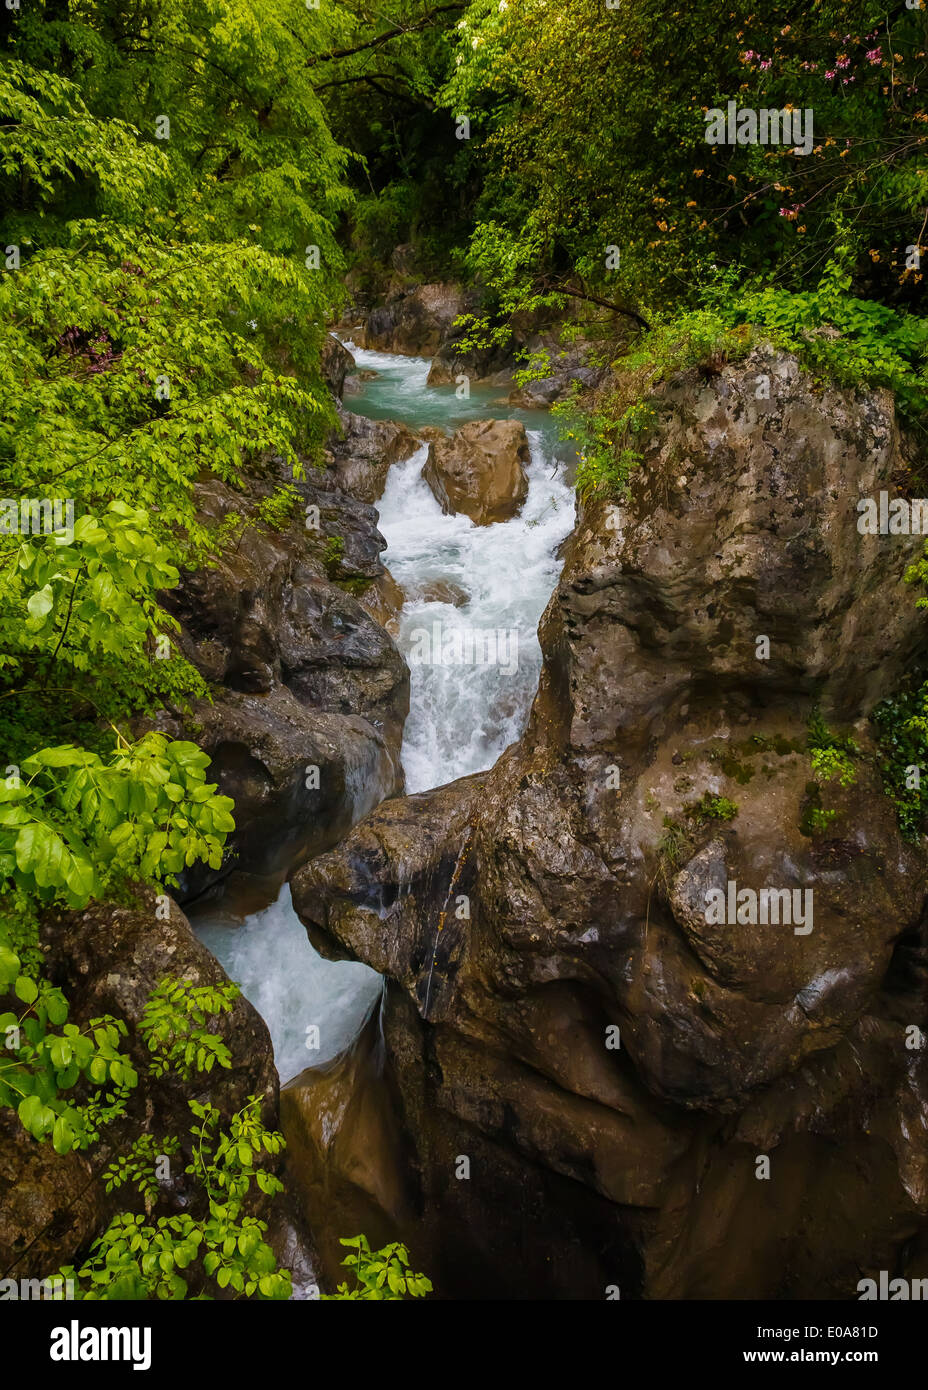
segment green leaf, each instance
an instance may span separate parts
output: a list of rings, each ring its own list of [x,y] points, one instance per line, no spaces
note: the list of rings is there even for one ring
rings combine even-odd
[[[14,989],[18,998],[27,1004],[32,1004],[38,996],[38,988],[35,982],[29,976],[21,975],[16,978]]]
[[[53,592],[50,585],[45,585],[42,589],[33,593],[27,603],[27,610],[33,619],[40,621],[50,612],[53,605]]]
[[[20,958],[6,946],[0,945],[0,986],[6,987],[14,981],[20,972]]]

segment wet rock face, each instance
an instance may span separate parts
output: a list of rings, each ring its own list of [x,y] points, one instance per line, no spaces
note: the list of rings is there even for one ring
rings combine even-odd
[[[530,457],[524,426],[515,420],[469,421],[449,436],[431,430],[428,456],[422,470],[423,477],[446,513],[464,513],[480,526],[506,520],[517,514],[529,491],[525,469]]]
[[[322,375],[333,397],[340,399],[343,394],[346,375],[353,371],[356,364],[353,356],[334,335],[328,334],[324,340],[321,357],[321,367]]]
[[[375,420],[339,408],[340,430],[329,439],[327,467],[332,486],[365,503],[376,503],[382,495],[390,467],[410,457],[422,442],[404,426],[390,421]]]
[[[178,646],[213,685],[213,701],[196,706],[192,724],[161,715],[157,725],[176,736],[192,736],[212,757],[211,773],[236,803],[236,826],[222,872],[280,874],[297,858],[334,843],[346,828],[384,797],[398,793],[402,786],[399,750],[408,704],[408,671],[391,637],[360,603],[359,596],[388,578],[378,556],[384,547],[372,506],[308,481],[297,485],[298,499],[292,520],[280,531],[251,523],[215,566],[187,575],[179,588],[165,596],[165,605],[182,624]],[[199,488],[200,511],[216,521],[235,510],[252,519],[263,492],[271,492],[271,482],[256,484],[245,498],[212,479]],[[194,895],[215,880],[214,872],[197,866],[185,879],[186,892]]]
[[[55,1273],[61,1265],[72,1263],[76,1255],[93,1239],[104,1224],[103,1188],[94,1184],[92,1166],[85,1156],[74,1152],[59,1157],[50,1143],[39,1145],[22,1127],[14,1111],[5,1106],[0,1117],[0,1279],[43,1279]],[[42,1297],[41,1289],[31,1296]]]
[[[341,844],[295,876],[293,902],[314,933],[388,974],[385,1074],[396,1088],[420,1179],[416,1221],[402,1227],[445,1293],[478,1296],[482,1283],[504,1296],[601,1297],[615,1283],[626,1297],[851,1297],[871,1265],[923,1277],[911,1251],[928,1248],[928,1050],[907,1046],[913,1024],[928,1032],[928,931],[925,853],[901,841],[865,716],[927,647],[924,619],[902,577],[922,538],[858,534],[857,499],[890,490],[900,463],[898,432],[888,396],[814,390],[790,357],[760,354],[707,380],[694,372],[664,389],[659,424],[625,503],[589,505],[567,547],[563,575],[540,628],[545,664],[528,731],[491,772],[376,808]],[[809,759],[807,722],[817,706],[831,726],[855,739],[852,782],[816,784]],[[554,1260],[529,1259],[523,1239],[528,1211],[560,1242]],[[455,1162],[468,1155],[480,1181],[456,1181]],[[757,398],[758,377],[769,378],[769,399]],[[811,804],[830,813],[814,829]]]
[[[460,287],[449,283],[430,283],[402,289],[388,297],[385,303],[376,307],[366,314],[363,325],[351,327],[352,336],[357,345],[366,349],[420,356],[432,356],[448,333],[454,320],[465,308],[465,296]]]

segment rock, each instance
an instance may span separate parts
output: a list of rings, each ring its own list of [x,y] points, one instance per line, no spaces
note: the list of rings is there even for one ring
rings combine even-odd
[[[419,252],[413,243],[404,243],[395,247],[390,257],[390,263],[392,268],[397,274],[406,276],[414,274],[417,268],[419,257]]]
[[[227,842],[222,879],[235,870],[238,887],[245,888],[244,874],[280,881],[294,864],[333,845],[364,814],[395,791],[401,779],[396,758],[396,729],[387,737],[363,717],[310,708],[285,686],[277,686],[261,696],[229,690],[212,705],[199,704],[195,710],[197,743],[211,756],[209,775],[235,803],[236,828]],[[196,866],[184,876],[186,900],[216,880],[215,872]],[[160,726],[177,737],[186,732],[181,722],[169,729],[162,718]]]
[[[170,898],[166,901],[167,917],[158,909],[153,891],[145,889],[126,907],[92,903],[86,910],[46,915],[42,929],[50,979],[65,990],[75,1022],[108,1013],[126,1021],[129,1027],[128,1050],[137,1069],[147,1068],[151,1053],[137,1029],[150,993],[166,977],[179,978],[197,985],[218,985],[229,978],[211,952],[197,940],[184,913]],[[265,1123],[276,1123],[278,1083],[268,1028],[252,1005],[241,994],[228,1012],[211,1018],[208,1030],[221,1036],[233,1056],[232,1069],[217,1068],[197,1083],[226,1119],[243,1107],[252,1093],[262,1098]],[[185,1135],[192,1121],[187,1099],[198,1090],[170,1071],[161,1080],[145,1080],[146,1103],[158,1109],[157,1133]]]
[[[856,500],[892,487],[902,459],[891,397],[883,391],[817,390],[792,357],[761,351],[707,379],[691,371],[660,389],[657,425],[618,517],[605,501],[590,502],[566,548],[563,574],[539,630],[545,663],[528,730],[490,772],[376,808],[343,842],[295,875],[292,900],[315,940],[386,973],[383,1076],[364,1083],[394,1094],[418,1188],[410,1221],[390,1216],[446,1297],[599,1297],[614,1283],[626,1298],[854,1298],[862,1268],[921,1276],[928,1243],[928,1052],[906,1049],[906,1027],[926,1024],[928,933],[926,853],[901,840],[865,716],[928,651],[928,634],[903,575],[922,538],[860,536]],[[817,707],[832,727],[853,732],[855,781],[818,789],[836,815],[822,833],[808,833],[808,720]],[[797,891],[805,922],[707,921],[706,893],[728,887]],[[467,1155],[480,1183],[454,1180],[458,1156]],[[771,1158],[770,1181],[756,1180],[758,1154]],[[757,376],[770,377],[770,400],[756,400]],[[757,636],[770,636],[770,659],[758,659]]]
[[[399,629],[399,621],[400,613],[405,601],[404,592],[389,572],[385,572],[360,598],[361,606],[386,630],[395,637]]]
[[[439,603],[451,605],[455,607],[464,607],[470,600],[470,596],[465,590],[455,583],[442,579],[437,579],[428,581],[424,581],[410,589],[408,595],[411,602]]]
[[[638,328],[631,319],[617,314],[595,328],[590,326],[593,337],[573,337],[565,344],[561,342],[562,326],[536,313],[515,316],[508,325],[511,335],[508,345],[461,349],[460,344],[470,330],[465,326],[450,329],[435,353],[427,381],[430,386],[449,384],[463,374],[473,383],[511,385],[513,373],[524,368],[533,355],[545,353],[548,364],[548,375],[510,392],[508,403],[525,408],[546,408],[569,394],[575,382],[585,389],[599,385],[608,370],[597,362],[599,344],[607,341],[615,352],[617,344],[630,344]]]
[[[346,1252],[337,1232],[365,1232],[374,1250],[391,1241],[411,1218],[411,1186],[404,1171],[404,1141],[400,1124],[385,1089],[377,1084],[383,1073],[383,1051],[376,1010],[352,1046],[328,1065],[305,1070],[281,1091],[281,1124],[287,1138],[286,1173],[288,1190],[308,1209],[323,1205],[330,1215],[323,1231],[320,1251],[331,1290],[346,1275],[341,1262]]]
[[[321,358],[322,375],[332,394],[337,400],[343,396],[346,375],[355,367],[355,359],[351,354],[334,335],[328,334],[324,340]]]
[[[0,1112],[0,1279],[43,1279],[55,1273],[61,1265],[71,1264],[104,1227],[103,1184],[94,1182],[94,1170],[87,1157],[74,1151],[60,1157],[49,1142],[38,1144],[23,1128],[14,1111],[5,1106]]]
[[[455,319],[465,310],[466,298],[459,286],[443,282],[426,284],[401,289],[368,313],[362,328],[352,328],[352,339],[362,348],[419,356],[432,356]]]
[[[516,343],[506,349],[495,344],[491,347],[460,349],[460,343],[468,331],[466,327],[455,328],[451,327],[439,343],[432,360],[426,384],[431,387],[456,383],[460,375],[464,375],[469,382],[504,386],[509,384],[516,365],[515,353],[517,349]]]
[[[519,421],[469,421],[450,436],[434,438],[421,474],[446,513],[464,513],[479,525],[506,520],[517,514],[528,493],[528,481],[524,466],[531,459],[524,427]]]
[[[327,468],[332,486],[363,502],[374,503],[381,497],[389,470],[393,463],[407,460],[422,444],[405,426],[393,422],[376,420],[340,409],[339,416],[342,432],[329,438]]]
[[[546,353],[549,366],[549,374],[510,391],[509,404],[525,408],[547,408],[556,401],[564,399],[574,388],[575,383],[585,391],[599,385],[606,375],[607,368],[595,362],[597,344],[585,339],[575,339],[565,347],[560,345],[556,333],[535,336],[526,346],[530,353]]]
[[[198,702],[190,719],[163,713],[154,723],[175,737],[193,737],[209,753],[220,789],[236,800],[236,830],[230,838],[220,878],[232,872],[282,877],[297,858],[332,844],[356,818],[403,786],[399,751],[408,703],[409,673],[392,639],[345,587],[363,592],[387,576],[378,555],[385,544],[376,529],[376,512],[365,504],[307,482],[297,485],[298,505],[293,519],[279,531],[251,523],[215,565],[185,576],[180,587],[164,596],[164,605],[182,624],[177,646],[213,685],[212,702]],[[215,520],[237,511],[249,518],[272,483],[257,484],[244,498],[214,479],[197,488],[201,514]],[[186,899],[216,882],[217,872],[195,865],[182,880]],[[307,528],[303,521],[311,508],[318,508],[319,529]]]
[[[381,374],[372,370],[364,370],[346,375],[343,386],[343,396],[360,394],[366,382],[377,378]]]

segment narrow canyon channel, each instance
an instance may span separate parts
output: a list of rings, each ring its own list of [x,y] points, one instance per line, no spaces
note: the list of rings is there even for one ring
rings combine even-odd
[[[569,478],[568,454],[548,413],[506,405],[506,387],[476,386],[461,400],[453,387],[428,388],[429,359],[361,350],[346,340],[361,374],[374,373],[348,402],[355,413],[404,423],[412,432],[429,425],[453,429],[470,419],[513,418],[523,422],[529,443],[528,495],[517,517],[480,527],[463,514],[445,515],[421,474],[428,445],[391,468],[378,508],[380,530],[388,544],[382,560],[406,595],[396,641],[410,666],[411,692],[402,750],[407,793],[416,793],[488,768],[522,732],[537,684],[541,661],[536,628],[560,571],[559,546],[574,525],[574,494]],[[274,903],[241,919],[230,902],[193,918],[195,930],[264,1018],[271,1034],[281,1085],[311,1066],[324,1066],[351,1044],[380,998],[382,977],[362,963],[326,960],[315,951],[292,907],[289,886],[285,884]],[[505,658],[492,664],[444,665],[417,659],[425,643],[434,650],[468,631],[499,634],[498,652]]]

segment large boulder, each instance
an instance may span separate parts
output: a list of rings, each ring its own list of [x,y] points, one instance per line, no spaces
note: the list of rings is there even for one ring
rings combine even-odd
[[[53,913],[43,918],[42,935],[47,954],[49,976],[68,996],[74,1022],[109,1013],[126,1021],[129,1029],[127,1049],[138,1071],[146,1071],[151,1055],[137,1028],[150,993],[166,976],[200,986],[223,984],[229,978],[211,952],[197,940],[183,911],[171,900],[144,888],[128,905],[93,904],[81,911]],[[264,1022],[246,998],[240,994],[229,1012],[212,1016],[208,1029],[222,1037],[232,1055],[232,1068],[216,1068],[199,1084],[226,1119],[242,1108],[251,1094],[260,1097],[266,1123],[276,1123],[278,1084],[269,1032]],[[191,1124],[191,1086],[170,1070],[163,1078],[144,1084],[145,1103],[157,1109],[157,1134],[185,1134]]]
[[[0,1279],[43,1279],[56,1273],[60,1266],[71,1263],[92,1241],[105,1225],[103,1184],[95,1181],[95,1170],[86,1155],[74,1151],[59,1157],[49,1140],[40,1145],[23,1128],[14,1110],[4,1106],[0,1111]]]
[[[196,703],[191,716],[165,711],[153,722],[166,733],[194,738],[212,758],[211,774],[236,802],[236,825],[220,872],[198,865],[184,876],[183,893],[192,897],[230,873],[282,877],[296,860],[334,843],[347,827],[383,798],[402,790],[400,747],[409,698],[409,673],[394,641],[358,600],[388,577],[378,555],[384,546],[373,507],[310,481],[298,483],[295,514],[276,529],[263,523],[258,508],[274,482],[254,480],[244,496],[212,478],[197,488],[201,516],[217,523],[239,514],[240,536],[213,564],[185,576],[179,588],[164,595],[164,605],[182,624],[176,645],[211,684],[211,700]]]
[[[761,351],[710,376],[691,371],[660,390],[657,424],[624,504],[591,501],[567,546],[563,574],[540,627],[545,667],[527,731],[490,772],[376,808],[340,845],[296,874],[292,900],[318,943],[355,956],[385,973],[383,1085],[394,1090],[418,1185],[416,1219],[384,1212],[447,1295],[602,1298],[616,1284],[626,1298],[855,1298],[858,1278],[883,1268],[918,1278],[928,1274],[928,1048],[912,1048],[912,1026],[926,1027],[928,932],[925,849],[902,841],[866,716],[928,650],[928,633],[903,574],[921,550],[922,537],[859,535],[857,499],[891,492],[905,468],[890,395],[817,388],[791,357]],[[818,785],[809,760],[813,713],[854,741],[853,778]],[[761,889],[790,894],[790,921],[757,911]],[[809,819],[820,798],[829,814]],[[474,1181],[459,1181],[463,1157]]]
[[[321,361],[322,376],[333,397],[340,399],[343,394],[346,375],[352,371],[356,364],[353,356],[333,334],[327,334],[322,346]]]
[[[409,458],[422,444],[404,425],[389,421],[377,420],[339,408],[339,430],[329,438],[326,461],[327,479],[333,487],[364,503],[376,503],[382,495],[390,467]]]
[[[445,513],[464,513],[480,526],[507,520],[518,513],[528,493],[528,480],[524,468],[531,458],[523,424],[513,420],[469,421],[448,436],[433,430],[422,474]]]

